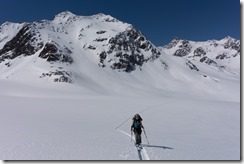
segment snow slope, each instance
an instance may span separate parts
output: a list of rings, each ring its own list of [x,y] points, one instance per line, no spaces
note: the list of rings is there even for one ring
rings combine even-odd
[[[131,25],[120,21],[108,15],[100,14],[89,16],[77,16],[69,12],[59,13],[52,21],[44,20],[31,23],[15,24],[13,23],[2,25],[0,31],[0,131],[0,159],[7,160],[149,160],[240,160],[240,69],[233,64],[237,56],[229,66],[213,65],[185,56],[181,57],[175,56],[163,49],[158,49],[139,31]],[[143,134],[144,149],[139,154],[130,138],[131,119],[136,112],[141,114],[150,145],[147,145],[147,140]]]
[[[202,97],[197,97],[174,94],[170,96],[152,96],[145,93],[133,96],[125,96],[77,95],[73,93],[59,91],[51,91],[57,95],[50,99],[50,93],[40,89],[39,90],[31,89],[32,95],[39,93],[46,93],[46,98],[33,96],[28,97],[21,95],[15,96],[1,95],[1,110],[0,123],[1,135],[0,158],[6,160],[118,160],[140,160],[138,153],[130,139],[130,131],[131,117],[136,113],[140,113],[144,120],[143,122],[151,147],[144,147],[142,159],[161,160],[236,160],[240,159],[240,103],[237,101],[224,101],[216,100],[213,96],[207,100]],[[142,143],[147,144],[144,134]],[[7,84],[3,87],[11,87],[11,85]],[[17,87],[17,83],[13,86]],[[118,129],[114,129],[120,125]]]

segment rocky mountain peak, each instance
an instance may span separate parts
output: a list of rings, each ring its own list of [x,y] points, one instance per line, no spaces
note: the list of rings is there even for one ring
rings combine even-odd
[[[129,75],[135,72],[143,72],[146,67],[155,65],[156,68],[162,68],[162,72],[168,70],[170,67],[165,59],[166,54],[183,58],[184,66],[188,66],[191,70],[200,71],[196,62],[205,64],[222,69],[232,67],[237,63],[240,56],[240,41],[229,37],[219,41],[209,42],[197,42],[175,38],[167,45],[160,48],[156,47],[138,30],[130,24],[122,22],[111,16],[100,13],[92,16],[78,16],[68,11],[65,11],[55,16],[54,20],[43,20],[30,23],[14,24],[16,23],[6,23],[1,26],[0,31],[0,72],[9,77],[15,74],[8,70],[16,70],[15,67],[21,68],[22,63],[31,63],[36,70],[44,70],[38,71],[36,77],[47,79],[57,82],[67,82],[72,83],[76,77],[80,77],[82,73],[89,76],[99,71],[103,72],[110,71],[118,73],[126,73]]]
[[[162,47],[161,46],[162,51],[174,56],[187,58],[188,59],[201,62],[209,65],[214,66],[220,69],[231,68],[237,68],[239,64],[236,67],[236,63],[239,61],[240,55],[240,41],[229,36],[226,37],[220,40],[209,40],[205,42],[199,42],[186,40],[178,39],[174,39],[168,44]]]
[[[0,46],[0,65],[6,65],[3,67],[14,67],[15,60],[25,60],[25,57],[35,57],[35,61],[44,61],[50,64],[54,69],[54,65],[59,65],[58,69],[54,70],[49,70],[52,72],[43,72],[40,77],[43,78],[57,76],[62,72],[61,68],[71,68],[74,63],[81,63],[84,61],[78,61],[84,58],[98,67],[111,69],[120,72],[125,72],[129,73],[138,69],[140,70],[145,63],[152,62],[161,55],[160,51],[138,30],[131,25],[120,21],[111,16],[100,13],[92,16],[78,16],[68,11],[65,11],[55,16],[54,20],[50,21],[49,20],[35,21],[37,22],[23,24],[20,28],[14,28],[5,30],[4,34],[0,34]],[[66,76],[70,71],[65,71],[67,72],[62,74],[62,80],[55,78],[55,81],[65,81],[71,82],[70,77]],[[162,63],[166,66],[166,61]],[[9,35],[10,32],[13,35]]]
[[[66,19],[70,17],[75,17],[76,15],[69,11],[65,11],[63,12],[62,12],[56,15],[55,18],[56,19],[61,19],[59,18],[63,19]]]

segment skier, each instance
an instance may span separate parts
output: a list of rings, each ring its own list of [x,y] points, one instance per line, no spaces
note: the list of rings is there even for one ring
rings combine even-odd
[[[141,144],[141,136],[142,130],[141,128],[145,129],[144,128],[142,124],[142,119],[139,114],[136,114],[132,119],[131,131],[133,131],[135,136],[136,144],[136,146],[140,146]]]

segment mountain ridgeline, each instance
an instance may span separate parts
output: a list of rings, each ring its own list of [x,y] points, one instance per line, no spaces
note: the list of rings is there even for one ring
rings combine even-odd
[[[127,74],[146,71],[150,74],[159,68],[163,74],[175,66],[169,62],[168,59],[182,58],[179,64],[191,71],[200,72],[203,64],[207,67],[214,67],[219,71],[238,72],[240,59],[240,41],[229,37],[227,37],[219,41],[214,40],[203,42],[196,42],[185,40],[175,39],[170,43],[162,47],[157,47],[150,42],[142,33],[131,25],[120,21],[109,15],[100,14],[89,16],[77,16],[67,11],[59,14],[52,20],[43,20],[30,23],[13,23],[7,22],[0,26],[0,77],[1,79],[31,77],[30,79],[48,79],[54,82],[62,82],[75,83],[77,79],[81,79],[87,76],[95,76],[97,71],[106,72],[111,75],[111,71],[117,74]],[[23,76],[20,72],[27,72],[31,68],[31,74]],[[197,67],[200,63],[201,68]]]
[[[56,62],[71,64],[73,63],[73,59],[72,55],[82,55],[80,54],[74,54],[73,50],[74,44],[76,44],[80,47],[74,47],[77,48],[82,49],[83,53],[90,53],[95,56],[97,56],[97,65],[101,67],[109,66],[110,68],[119,70],[120,71],[129,72],[134,71],[137,67],[141,67],[146,62],[155,60],[161,54],[155,46],[143,36],[141,32],[136,29],[131,25],[121,22],[110,16],[102,14],[99,14],[87,17],[77,16],[69,12],[64,12],[57,15],[53,21],[46,20],[30,23],[17,24],[11,23],[6,23],[1,26],[0,33],[1,50],[0,51],[0,62],[8,66],[11,66],[11,61],[18,57],[37,55],[38,57],[51,63]],[[14,30],[15,35],[9,36],[8,33],[13,33]],[[17,28],[12,28],[17,26]]]
[[[232,38],[228,36],[221,40],[211,40],[204,42],[198,42],[186,40],[177,39],[173,39],[169,44],[159,48],[166,53],[170,54],[177,57],[183,57],[188,59],[197,61],[220,68],[235,69],[240,69],[240,41],[236,39]]]

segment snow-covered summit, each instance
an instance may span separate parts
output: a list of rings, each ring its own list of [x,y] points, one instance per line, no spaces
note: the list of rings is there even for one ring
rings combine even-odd
[[[59,14],[52,20],[44,20],[31,23],[24,23],[15,28],[10,25],[3,25],[5,30],[1,30],[0,41],[1,46],[0,53],[1,77],[8,78],[15,76],[15,73],[7,73],[18,65],[19,73],[22,68],[25,60],[32,61],[35,66],[39,64],[40,70],[45,68],[46,72],[39,72],[38,75],[41,78],[50,78],[56,81],[60,81],[71,82],[72,76],[77,73],[80,69],[87,74],[91,70],[95,69],[116,70],[119,72],[131,72],[141,68],[146,62],[156,60],[161,54],[157,49],[140,31],[136,29],[130,24],[124,23],[109,15],[102,14],[102,13],[90,16],[79,16],[67,11]],[[82,69],[85,64],[89,69],[85,71]],[[52,68],[47,68],[46,64],[50,64]],[[58,65],[58,69],[54,69],[54,65]],[[93,74],[92,70],[89,74]]]
[[[75,17],[76,15],[69,11],[65,11],[63,12],[62,12],[56,15],[55,18],[64,18],[71,17]]]
[[[146,92],[154,90],[161,94],[166,92],[176,91],[189,92],[189,86],[195,93],[196,89],[206,90],[204,86],[207,84],[211,91],[221,85],[225,85],[220,83],[220,77],[230,77],[238,75],[238,67],[236,66],[239,61],[238,47],[239,41],[229,38],[219,41],[197,42],[175,39],[170,43],[162,48],[155,47],[141,32],[132,25],[121,21],[109,15],[102,14],[98,14],[90,16],[79,16],[67,11],[56,15],[53,20],[44,20],[27,23],[18,24],[14,23],[6,23],[1,26],[0,31],[0,79],[19,81],[26,83],[36,83],[39,85],[53,86],[53,82],[61,82],[72,83],[88,92],[110,93],[112,91],[117,93],[124,92],[134,92],[133,88],[142,88]]]
[[[66,12],[62,12],[56,15],[52,21],[53,23],[62,24],[69,24],[73,22],[81,22],[85,23],[85,22],[90,20],[91,21],[94,23],[109,22],[115,22],[121,24],[121,23],[127,26],[129,25],[125,23],[118,20],[110,15],[108,15],[101,13],[96,14],[89,16],[82,16],[76,15],[68,11],[64,11]]]
[[[231,69],[240,70],[240,41],[229,36],[226,37],[220,40],[210,40],[203,42],[199,42],[180,39],[174,39],[168,44],[159,48],[163,51],[174,56],[176,56],[186,58],[190,60],[193,60],[213,66],[215,66],[221,69]]]

